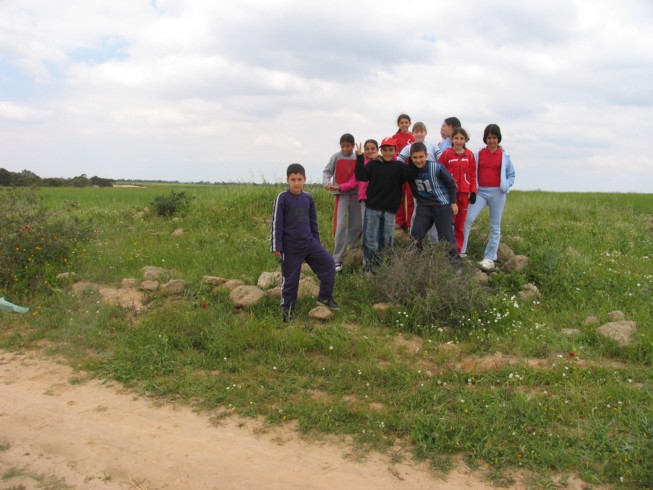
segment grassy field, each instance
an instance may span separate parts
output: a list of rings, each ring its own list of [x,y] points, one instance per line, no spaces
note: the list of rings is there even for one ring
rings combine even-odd
[[[269,248],[269,220],[273,198],[285,187],[269,185],[189,186],[156,185],[144,189],[122,188],[41,189],[47,208],[62,209],[92,226],[92,237],[76,250],[69,267],[86,281],[117,286],[123,278],[141,277],[143,266],[152,265],[172,269],[189,283],[183,298],[172,302],[155,293],[146,310],[138,315],[102,303],[94,292],[77,299],[65,285],[40,293],[6,298],[32,308],[27,315],[0,315],[0,348],[21,349],[42,346],[69,357],[76,366],[110,377],[151,395],[184,400],[208,411],[223,408],[240,415],[265,417],[272,424],[295,420],[303,431],[350,436],[359,451],[381,450],[397,458],[414,457],[430,461],[436,470],[446,470],[459,455],[472,467],[484,468],[497,484],[509,482],[514,469],[525,472],[533,488],[564,487],[565,475],[578,475],[590,486],[603,484],[621,488],[653,488],[653,218],[653,195],[511,192],[503,219],[503,241],[530,260],[526,271],[490,275],[485,309],[445,322],[424,323],[423,311],[411,303],[380,322],[370,306],[384,299],[379,284],[392,279],[378,275],[374,285],[357,270],[339,274],[334,295],[342,307],[333,320],[323,324],[307,319],[314,300],[301,299],[294,323],[281,325],[278,298],[268,298],[246,311],[235,310],[225,292],[217,292],[202,282],[203,275],[214,275],[255,284],[260,273],[278,268]],[[633,343],[623,348],[596,333],[596,326],[585,326],[585,318],[595,315],[603,325],[612,310],[620,310],[638,326]],[[193,197],[186,216],[167,218],[135,214],[172,189]],[[333,200],[329,193],[313,187],[324,245],[331,249]],[[470,240],[467,280],[481,256],[488,222],[484,212]],[[516,296],[525,283],[537,284],[542,298],[525,301]],[[186,231],[181,237],[170,235],[177,227]],[[570,327],[581,331],[575,336],[562,332]]]

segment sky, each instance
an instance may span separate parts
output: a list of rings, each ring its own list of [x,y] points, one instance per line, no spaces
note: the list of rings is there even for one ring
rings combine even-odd
[[[540,3],[517,0],[438,2],[431,0],[331,0],[327,2],[283,0],[0,0],[0,167],[17,173],[27,168],[42,177],[96,176],[115,179],[228,182],[284,182],[286,165],[297,161],[306,167],[308,182],[322,182],[322,171],[332,154],[339,150],[339,137],[348,131],[359,141],[393,135],[400,112],[427,124],[427,141],[440,142],[439,128],[445,117],[458,116],[471,136],[468,148],[481,149],[483,128],[491,122],[501,125],[504,150],[510,154],[516,170],[515,190],[653,192],[653,150],[649,142],[653,133],[653,1],[623,0],[617,4],[603,0],[548,0]]]

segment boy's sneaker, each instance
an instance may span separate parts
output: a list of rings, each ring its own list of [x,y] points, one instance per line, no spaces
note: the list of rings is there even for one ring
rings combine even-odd
[[[465,253],[460,253],[459,256],[462,259],[467,258],[467,254]]]
[[[483,260],[479,262],[479,264],[480,268],[484,271],[491,271],[495,269],[496,267],[494,261],[490,259],[483,259]]]
[[[283,323],[290,323],[292,319],[292,311],[290,310],[282,310],[282,317]]]
[[[335,272],[337,273],[342,271],[343,267],[343,266],[342,262],[337,262],[335,265]]]
[[[339,310],[339,306],[333,299],[317,298],[317,303],[320,305],[325,306],[332,310]]]

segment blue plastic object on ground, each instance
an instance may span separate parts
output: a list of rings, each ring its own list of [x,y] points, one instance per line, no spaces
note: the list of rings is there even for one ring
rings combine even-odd
[[[4,297],[0,297],[0,311],[7,311],[19,313],[25,313],[29,311],[29,308],[19,306],[7,301],[6,301]]]

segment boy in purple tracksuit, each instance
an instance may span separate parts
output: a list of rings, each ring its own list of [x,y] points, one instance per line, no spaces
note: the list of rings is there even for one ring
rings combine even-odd
[[[287,170],[288,190],[280,193],[274,202],[270,236],[272,253],[280,259],[282,277],[282,298],[281,305],[284,323],[290,321],[296,304],[302,263],[306,261],[321,282],[317,303],[333,310],[340,309],[333,299],[333,293],[336,272],[333,258],[320,242],[315,203],[311,195],[302,190],[306,180],[304,166],[295,163],[290,165]]]

